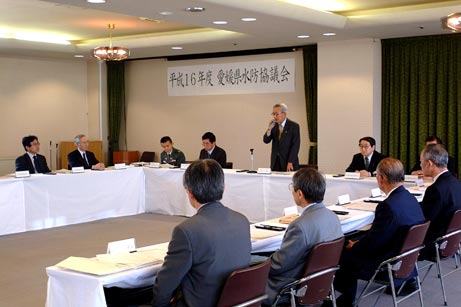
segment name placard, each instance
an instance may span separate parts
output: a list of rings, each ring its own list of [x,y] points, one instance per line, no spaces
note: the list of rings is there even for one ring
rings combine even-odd
[[[269,168],[258,168],[257,173],[260,174],[271,174],[271,169]]]
[[[372,196],[369,196],[373,198],[376,197],[380,197],[381,195],[381,190],[378,188],[374,188],[376,189],[371,189],[371,193],[370,195]]]
[[[134,238],[130,238],[130,239],[121,240],[117,241],[109,242],[107,248],[107,254],[114,254],[118,253],[135,251],[136,249],[135,239]]]
[[[160,168],[160,163],[158,162],[150,162],[149,165],[150,168]]]
[[[24,171],[19,171],[15,172],[15,177],[17,178],[21,178],[30,177],[30,174],[28,170]]]
[[[344,194],[346,195],[342,195],[338,196],[338,205],[342,205],[349,204],[350,202],[350,195],[348,194]]]
[[[72,173],[83,173],[84,171],[84,167],[82,166],[78,167],[72,167]]]
[[[185,170],[189,167],[190,163],[181,163],[180,168],[181,170]]]
[[[116,170],[126,169],[127,167],[128,166],[124,163],[116,163],[114,166]]]
[[[344,178],[349,179],[360,179],[360,173],[358,172],[346,172]]]
[[[407,182],[417,182],[417,181],[419,178],[419,176],[417,175],[405,175],[404,177],[404,181]]]

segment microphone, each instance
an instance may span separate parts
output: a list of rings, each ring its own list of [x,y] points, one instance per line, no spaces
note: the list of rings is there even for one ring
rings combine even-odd
[[[49,153],[50,167],[51,171],[53,168],[52,153],[52,142],[50,139],[49,146]]]
[[[254,169],[254,149],[252,148],[250,148],[250,156],[251,166],[249,171],[247,172],[250,173],[257,173]]]
[[[58,143],[56,143],[55,146],[56,163],[56,167],[57,171],[59,169],[58,162],[59,161],[58,156]]]

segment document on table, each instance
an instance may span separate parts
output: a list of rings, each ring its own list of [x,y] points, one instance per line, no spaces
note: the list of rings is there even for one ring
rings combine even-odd
[[[59,267],[79,272],[87,273],[95,275],[105,275],[112,274],[149,265],[157,264],[162,262],[165,255],[165,251],[156,249],[151,249],[149,250],[144,250],[131,253],[105,254],[99,255],[95,258],[75,257],[69,257],[55,265]]]
[[[373,203],[360,201],[356,201],[342,206],[348,209],[358,210],[365,211],[369,211],[374,212],[378,203]]]
[[[254,227],[251,227],[251,241],[255,242],[254,241],[266,239],[272,237],[279,236],[284,234],[284,232],[272,231],[273,230],[258,229]]]

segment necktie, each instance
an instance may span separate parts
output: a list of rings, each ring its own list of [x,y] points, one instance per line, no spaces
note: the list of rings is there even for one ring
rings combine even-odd
[[[171,154],[167,154],[167,162],[169,163],[171,160]]]
[[[365,157],[365,169],[368,170],[369,166],[369,158],[367,157]]]
[[[40,173],[41,172],[38,161],[36,154],[35,156],[34,154],[33,158],[34,162],[35,170],[36,173]]]
[[[88,168],[89,166],[89,165],[86,155],[86,153],[83,153],[83,158],[85,163]]]
[[[283,127],[280,123],[278,126],[279,130],[278,137],[279,141],[281,139],[283,131]]]

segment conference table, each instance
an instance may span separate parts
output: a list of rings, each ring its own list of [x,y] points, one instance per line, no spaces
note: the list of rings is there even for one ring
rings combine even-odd
[[[26,178],[2,177],[0,181],[0,235],[43,229],[92,221],[107,218],[133,215],[147,212],[172,215],[192,216],[195,212],[188,202],[182,183],[183,170],[179,169],[135,167],[120,170],[90,171],[75,174],[67,171],[61,171],[54,175],[37,174]],[[225,169],[225,190],[222,201],[224,205],[244,214],[252,223],[271,219],[283,215],[283,208],[295,205],[288,187],[294,173],[251,174]],[[369,196],[370,190],[377,187],[375,178],[355,180],[334,177],[326,174],[326,192],[324,202],[327,206],[335,204],[339,195],[349,194],[351,199]]]
[[[83,273],[65,269],[55,266],[49,267],[45,270],[49,276],[46,307],[69,307],[74,306],[97,307],[106,307],[103,287],[115,287],[130,288],[146,286],[153,284],[158,271],[161,267],[161,263],[157,263],[150,265],[113,274],[100,276]],[[255,226],[261,223],[257,223],[250,226],[252,241],[252,253],[274,251],[279,248],[283,237],[284,231],[274,231],[255,228]],[[347,210],[350,213],[346,216],[339,216],[343,232],[346,233],[357,229],[372,222],[375,213],[369,211]],[[144,248],[147,249],[157,249],[166,254],[168,243],[163,243]],[[262,223],[270,225],[275,225],[287,227],[287,225],[279,223],[277,219],[273,219]]]

